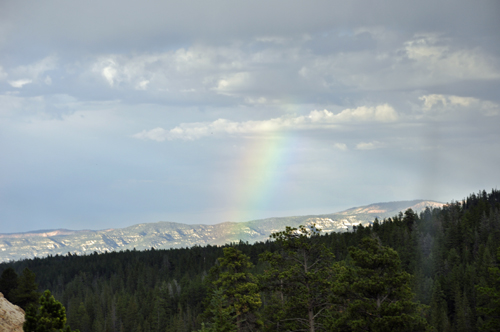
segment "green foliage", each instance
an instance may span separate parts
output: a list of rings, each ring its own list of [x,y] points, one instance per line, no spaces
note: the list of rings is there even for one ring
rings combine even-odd
[[[36,304],[40,296],[40,293],[38,293],[38,285],[36,282],[36,275],[29,268],[25,268],[22,273],[22,274],[18,279],[18,287],[11,292],[11,296],[13,300],[13,303],[17,305],[26,310],[31,304]]]
[[[335,285],[335,292],[340,300],[341,310],[333,314],[331,330],[374,331],[423,331],[427,326],[422,314],[424,308],[413,301],[414,296],[410,287],[411,276],[401,269],[401,264],[397,252],[390,248],[381,246],[378,240],[371,238],[364,238],[361,242],[360,247],[350,247],[349,252],[352,259],[353,266],[344,265],[339,276],[339,283]]]
[[[253,265],[247,272],[262,279],[261,292],[262,306],[254,313],[261,316],[266,325],[259,330],[278,331],[299,329],[297,320],[284,319],[308,319],[305,297],[297,291],[294,295],[294,286],[281,290],[286,278],[293,279],[293,261],[278,256],[287,253],[281,241],[260,242],[251,245],[240,241],[222,247],[210,246],[162,250],[128,251],[79,256],[73,255],[38,258],[0,264],[0,273],[11,267],[20,277],[25,267],[34,272],[41,289],[51,289],[53,294],[67,309],[68,324],[85,332],[183,332],[201,329],[202,314],[211,303],[202,300],[220,287],[206,282],[210,277],[207,273],[224,254],[223,248],[233,247],[242,252]],[[342,294],[352,292],[353,281],[345,277],[350,275],[361,280],[361,276],[348,247],[362,248],[362,238],[376,236],[385,247],[396,250],[401,261],[400,270],[413,276],[408,285],[418,300],[431,307],[423,313],[435,331],[458,331],[466,329],[473,332],[483,329],[496,330],[495,321],[498,317],[496,295],[500,285],[496,271],[500,263],[495,257],[500,239],[500,191],[494,190],[490,193],[473,194],[460,202],[451,203],[439,209],[426,209],[418,215],[411,211],[364,226],[357,226],[354,231],[304,237],[303,242],[318,247],[324,246],[332,254],[328,260],[329,277],[324,278],[325,283],[332,283],[331,289],[324,285],[327,304],[315,319],[315,329],[322,329],[316,323],[331,324],[346,312],[346,301]],[[265,251],[272,257],[278,252],[275,263],[257,259]],[[229,308],[229,298],[218,297],[223,308]],[[236,313],[229,310],[230,316],[235,317]],[[206,323],[204,329],[211,329]]]
[[[324,244],[319,243],[319,230],[313,225],[309,227],[303,226],[296,228],[286,227],[285,231],[274,233],[271,236],[279,247],[279,250],[273,253],[267,252],[261,255],[261,259],[268,264],[262,278],[262,283],[265,288],[269,302],[266,308],[267,317],[266,330],[275,331],[297,330],[320,331],[325,330],[324,319],[327,313],[326,309],[330,307],[329,293],[335,278],[335,271],[333,267],[334,255],[328,250]]]
[[[209,305],[206,313],[212,318],[212,325],[218,325],[228,329],[232,322],[227,318],[233,315],[237,331],[251,331],[262,324],[258,316],[257,311],[262,304],[259,292],[259,287],[256,279],[249,271],[253,266],[248,257],[234,247],[223,248],[224,256],[218,259],[219,265],[214,266],[211,271],[214,280],[212,283],[215,288]]]
[[[451,327],[448,318],[448,314],[446,298],[439,281],[434,284],[430,310],[430,324],[438,331],[450,331]]]
[[[236,318],[234,314],[234,307],[229,305],[226,297],[223,290],[220,288],[214,290],[210,297],[210,302],[207,309],[207,316],[211,317],[211,321],[208,325],[209,327],[208,329],[203,323],[200,332],[233,332],[237,331]]]
[[[4,296],[5,298],[11,302],[13,302],[13,295],[11,292],[15,290],[18,286],[19,281],[18,280],[18,276],[14,269],[11,267],[9,267],[3,271],[0,277],[0,291]]]
[[[49,290],[46,290],[39,300],[40,307],[37,309],[35,305],[31,304],[26,311],[25,322],[22,329],[26,332],[71,332],[70,328],[66,324],[66,314],[65,309],[60,302],[56,301]],[[74,331],[78,332],[78,330]]]
[[[488,286],[482,286],[484,287],[477,286],[477,289],[480,294],[486,301],[485,305],[478,308],[478,311],[484,318],[483,322],[480,327],[484,331],[500,331],[500,270],[499,266],[489,267],[490,278],[490,282]],[[497,250],[497,259],[500,263],[500,246]]]

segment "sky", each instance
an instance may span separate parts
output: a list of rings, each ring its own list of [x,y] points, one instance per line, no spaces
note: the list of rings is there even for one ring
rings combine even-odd
[[[299,1],[295,0],[213,1],[50,0],[0,1],[0,234],[45,229],[107,229],[160,221],[203,224],[297,215],[331,213],[370,203],[420,199],[448,202],[461,199],[474,192],[499,188],[500,176],[500,2],[493,0],[463,1]]]

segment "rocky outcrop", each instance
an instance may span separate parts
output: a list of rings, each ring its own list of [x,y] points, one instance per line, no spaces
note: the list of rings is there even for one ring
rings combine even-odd
[[[23,324],[25,320],[25,314],[24,310],[5,299],[2,293],[0,293],[0,331],[5,332],[23,332]]]

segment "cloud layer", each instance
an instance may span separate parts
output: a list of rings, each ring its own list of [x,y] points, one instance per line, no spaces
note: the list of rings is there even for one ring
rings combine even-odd
[[[368,107],[364,106],[353,109],[346,109],[339,113],[335,114],[327,110],[310,112],[308,116],[283,117],[260,121],[251,121],[237,122],[221,119],[208,123],[184,123],[172,129],[168,130],[159,127],[149,130],[145,130],[139,133],[133,135],[134,138],[160,141],[180,139],[187,140],[192,140],[215,134],[230,134],[234,135],[274,133],[284,130],[306,130],[331,127],[345,123],[352,122],[392,122],[397,120],[398,116],[397,112],[388,104],[372,107]]]
[[[21,94],[64,93],[84,98],[94,97],[131,98],[136,102],[151,103],[179,103],[201,106],[274,105],[288,103],[291,99],[295,105],[315,103],[319,106],[341,105],[345,96],[358,93],[389,93],[396,94],[396,90],[431,90],[441,86],[463,84],[473,81],[493,82],[492,90],[500,78],[500,62],[495,54],[480,45],[464,45],[460,40],[435,33],[409,35],[385,28],[356,28],[346,32],[333,30],[323,35],[313,34],[300,34],[283,37],[259,37],[217,44],[197,42],[171,50],[155,52],[147,51],[128,53],[97,53],[76,58],[52,55],[46,55],[34,61],[22,62],[13,66],[2,66],[0,81],[7,82]],[[383,103],[387,100],[367,100],[372,103]],[[472,94],[478,93],[477,88],[472,87]]]
[[[228,1],[177,1],[90,0],[85,2],[46,0],[0,1],[0,151],[2,158],[0,177],[0,219],[5,232],[46,228],[86,228],[119,227],[139,222],[163,220],[204,223],[298,214],[326,213],[374,202],[421,198],[442,200],[459,199],[473,191],[497,186],[500,143],[499,121],[500,113],[500,26],[498,1],[460,2],[443,0],[406,3],[390,0],[381,4],[366,0],[344,1],[289,0],[240,2]]]

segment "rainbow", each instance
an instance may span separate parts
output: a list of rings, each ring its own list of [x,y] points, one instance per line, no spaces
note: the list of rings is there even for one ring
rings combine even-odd
[[[271,205],[279,193],[280,185],[284,183],[285,179],[287,173],[285,167],[290,164],[293,155],[292,151],[294,146],[295,141],[289,133],[281,132],[270,135],[265,135],[248,138],[244,156],[240,161],[238,166],[237,181],[231,200],[232,204],[235,208],[227,220],[240,222],[253,220],[262,217],[261,211],[272,210]]]

